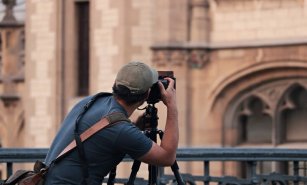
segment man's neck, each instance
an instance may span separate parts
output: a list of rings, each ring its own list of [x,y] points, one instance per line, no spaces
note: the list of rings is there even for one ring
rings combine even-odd
[[[115,99],[126,111],[128,115],[129,118],[139,105],[137,104],[130,105],[126,105],[126,103],[122,100],[118,98],[115,98]]]

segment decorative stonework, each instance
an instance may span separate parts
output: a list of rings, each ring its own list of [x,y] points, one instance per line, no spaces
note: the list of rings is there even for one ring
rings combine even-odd
[[[285,91],[295,84],[299,85],[303,87],[307,85],[307,80],[293,80],[289,79],[291,80],[284,80],[280,82],[269,84],[262,87],[256,90],[256,93],[259,94],[266,99],[269,103],[275,105],[273,106],[277,106],[277,104],[282,97],[284,94],[285,96]],[[291,105],[286,101],[285,102],[285,106],[289,106],[290,109]]]
[[[14,5],[16,4],[15,0],[3,0],[2,2],[6,7],[4,16],[0,23],[0,56],[1,54],[0,63],[0,81],[3,87],[0,93],[0,98],[3,102],[6,108],[12,107],[16,107],[16,105],[20,99],[20,95],[18,95],[22,93],[18,90],[18,82],[24,82],[24,73],[23,73],[25,65],[24,64],[24,55],[19,54],[24,52],[24,25],[17,22],[13,12]]]
[[[198,68],[196,69],[203,68],[209,61],[209,52],[206,50],[191,50],[193,51],[189,52],[188,59],[188,64],[190,68]]]
[[[163,50],[154,50],[153,53],[153,63],[157,65],[158,66],[163,66],[167,65],[176,66],[181,66],[186,60],[186,51],[182,50],[175,50],[169,49],[165,49]]]
[[[187,63],[190,68],[195,69],[200,69],[204,67],[209,61],[209,51],[205,49],[200,49],[180,48],[174,49],[162,48],[158,48],[160,49],[155,48],[154,50],[153,48],[153,63],[159,66],[171,65],[172,66],[181,66],[185,63]]]
[[[16,4],[16,0],[2,0],[2,3],[6,6],[5,13],[4,17],[3,18],[2,22],[12,23],[16,22],[16,19],[13,13],[13,9]]]
[[[284,81],[280,83],[275,83],[267,85],[261,88],[257,89],[256,93],[260,94],[266,98],[270,103],[271,104],[273,102],[277,102],[279,98],[283,95],[282,94],[289,84],[289,82]]]
[[[251,106],[251,102],[256,99],[260,101],[262,103],[261,112],[263,114],[270,115],[268,116],[273,116],[272,107],[269,105],[262,99],[256,96],[251,95],[243,100],[240,104],[239,108],[237,109],[237,113],[234,115],[245,116],[250,116],[254,114],[255,114],[255,110],[252,109],[255,109]]]

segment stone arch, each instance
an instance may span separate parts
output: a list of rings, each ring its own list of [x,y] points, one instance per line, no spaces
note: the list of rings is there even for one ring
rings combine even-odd
[[[233,125],[234,117],[237,108],[244,98],[255,96],[266,102],[267,109],[265,110],[268,115],[272,116],[272,127],[276,128],[276,123],[274,119],[274,115],[278,102],[278,101],[287,87],[294,82],[300,81],[302,83],[307,83],[307,61],[266,61],[241,69],[226,77],[221,81],[216,83],[214,88],[210,96],[211,101],[209,105],[213,117],[217,119],[216,122],[221,125],[222,131],[221,139],[222,141],[222,146],[232,146],[238,143],[236,135],[238,134],[236,126]],[[272,134],[272,143],[276,144],[276,135]]]
[[[241,69],[232,73],[221,80],[216,82],[212,85],[213,89],[210,90],[210,97],[211,101],[210,104],[211,110],[215,105],[219,97],[224,95],[230,89],[235,85],[244,81],[248,80],[249,81],[253,80],[255,85],[264,81],[267,80],[285,77],[289,76],[298,77],[305,77],[307,76],[306,72],[307,68],[307,61],[296,60],[288,61],[270,61],[258,63]],[[276,75],[270,75],[270,72],[274,72]],[[260,76],[260,74],[264,74],[267,76]],[[248,83],[244,86],[249,86],[250,84]],[[258,78],[254,79],[255,75]],[[283,74],[284,70],[287,72]],[[287,75],[288,72],[291,75]]]

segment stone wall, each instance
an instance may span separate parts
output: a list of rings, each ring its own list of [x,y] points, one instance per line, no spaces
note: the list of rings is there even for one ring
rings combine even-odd
[[[237,42],[246,42],[251,41],[258,42],[263,41],[270,42],[274,42],[278,39],[279,42],[284,40],[291,39],[299,41],[298,39],[302,39],[306,41],[307,32],[303,31],[307,29],[307,25],[306,18],[307,18],[306,1],[296,1],[298,0],[290,1],[274,0],[270,1],[260,0],[261,1],[253,0],[246,1],[244,0],[229,1],[215,0],[210,3],[211,22],[212,26],[211,35],[211,41],[214,43]]]

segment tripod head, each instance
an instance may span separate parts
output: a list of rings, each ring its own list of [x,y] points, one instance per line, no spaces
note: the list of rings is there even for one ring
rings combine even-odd
[[[140,110],[145,110],[145,111],[142,116],[139,117],[135,124],[140,130],[142,130],[145,135],[153,141],[157,143],[158,138],[157,135],[162,140],[163,135],[164,133],[162,130],[158,129],[158,120],[159,118],[157,114],[158,113],[158,109],[156,108],[154,103],[150,104],[149,104],[145,107],[141,109],[137,109]]]
[[[149,124],[149,129],[154,130],[157,128],[158,124],[158,119],[159,119],[157,115],[158,110],[155,106],[154,104],[148,104],[147,106],[144,114],[145,118],[145,124]]]

